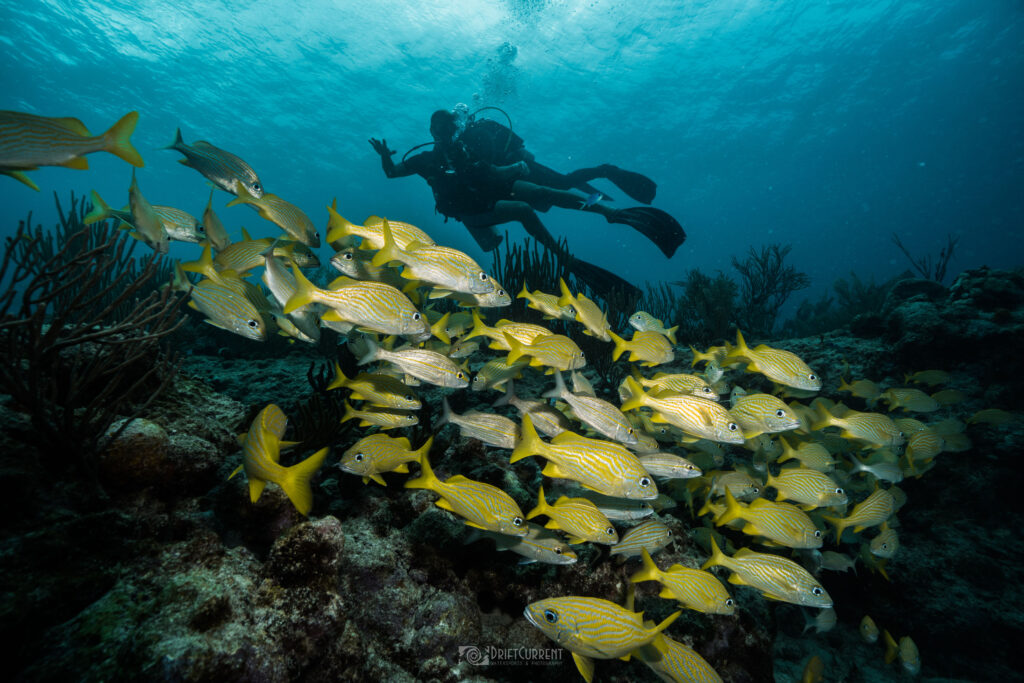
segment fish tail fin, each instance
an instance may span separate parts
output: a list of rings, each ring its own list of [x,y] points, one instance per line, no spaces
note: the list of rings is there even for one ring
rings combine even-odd
[[[443,412],[442,415],[435,424],[435,428],[439,429],[447,424],[451,423],[451,418],[453,414],[452,410],[448,402],[447,397],[442,397],[442,408]]]
[[[558,307],[571,306],[577,302],[569,289],[563,278],[560,278],[559,283],[561,294],[557,301]]]
[[[843,533],[848,526],[848,522],[844,519],[839,517],[823,516],[822,519],[827,522],[835,526],[836,530],[836,542],[838,546],[840,544]]]
[[[727,566],[728,557],[724,554],[718,546],[713,534],[711,537],[711,543],[712,555],[706,562],[701,565],[701,569],[706,569],[713,566]]]
[[[162,149],[171,149],[180,151],[183,148],[187,146],[184,142],[183,137],[181,133],[180,127],[177,127],[175,134],[175,138],[173,142],[161,148]]]
[[[433,444],[433,436],[430,436],[423,445],[412,454],[415,458],[416,462],[422,463],[426,458]]]
[[[393,232],[391,231],[389,222],[385,219],[382,224],[384,245],[371,260],[371,265],[377,267],[385,265],[393,261],[402,261],[404,253],[398,246],[394,239]]]
[[[330,449],[326,447],[315,453],[305,460],[285,469],[285,473],[280,485],[297,510],[304,515],[308,515],[313,506],[313,494],[311,484],[312,478],[322,465]]]
[[[182,269],[188,272],[193,272],[214,280],[219,279],[220,275],[215,268],[212,256],[212,249],[208,242],[204,247],[201,255],[198,260],[182,263]]]
[[[144,167],[144,162],[140,154],[132,144],[130,139],[135,129],[139,116],[138,111],[132,111],[125,115],[103,134],[104,143],[106,151],[122,159],[135,167]]]
[[[814,408],[816,419],[812,421],[810,426],[811,430],[816,431],[823,429],[836,423],[836,417],[830,412],[825,404],[819,402],[813,406]]]
[[[643,389],[637,381],[630,375],[625,378],[625,384],[626,388],[629,393],[629,398],[621,404],[620,409],[624,412],[637,409],[644,405],[644,401],[646,395]]]
[[[345,375],[339,363],[335,360],[334,364],[335,376],[333,380],[327,385],[326,390],[328,391],[344,387],[350,382],[350,378]]]
[[[340,215],[337,211],[337,198],[327,208],[329,215],[326,240],[330,244],[344,239],[354,234],[352,230],[356,225]]]
[[[614,344],[614,349],[612,355],[613,362],[617,361],[622,354],[628,350],[627,346],[628,342],[611,330],[607,330]]]
[[[543,489],[541,485],[538,495],[538,504],[526,514],[526,519],[532,519],[537,516],[546,514],[550,508],[546,501]]]
[[[431,333],[439,340],[446,344],[451,344],[451,339],[447,332],[447,325],[452,313],[450,311],[445,313],[442,317],[431,326]]]
[[[840,391],[848,391],[852,392],[854,387],[846,381],[845,378],[841,377],[841,381],[839,386],[837,390]]]
[[[630,582],[637,583],[647,581],[657,581],[661,574],[659,569],[654,562],[646,548],[642,548],[642,553],[643,567],[630,577]]]
[[[721,366],[726,366],[736,364],[749,357],[750,350],[746,343],[741,331],[737,328],[737,344],[729,349],[721,360]]]
[[[84,217],[83,222],[86,225],[91,225],[95,223],[111,217],[112,213],[109,206],[100,196],[95,190],[90,190],[90,202],[93,206]]]
[[[542,398],[561,398],[564,394],[568,393],[561,371],[557,371],[554,373],[555,383],[555,387],[552,389],[542,394]]]
[[[651,643],[660,653],[664,654],[668,652],[668,645],[662,633],[682,614],[682,610],[678,610],[653,628],[655,634]]]
[[[293,295],[289,298],[284,307],[283,312],[287,314],[294,312],[313,302],[315,298],[317,288],[312,282],[308,280],[298,267],[293,260],[292,268],[296,283],[296,287]]]
[[[421,468],[421,473],[419,477],[409,480],[404,484],[405,488],[418,488],[432,490],[436,490],[437,486],[440,482],[434,473],[431,467],[426,453],[424,452],[419,461]]]
[[[516,297],[517,299],[522,298],[526,298],[529,303],[530,295],[526,283],[525,278],[522,286],[522,290],[518,293]]]
[[[742,518],[743,510],[736,498],[732,494],[728,487],[726,487],[726,509],[715,521],[715,526],[721,526],[734,520]]]
[[[346,400],[344,403],[344,413],[340,421],[342,423],[346,422],[349,420],[354,419],[358,417],[355,410],[350,403]]]
[[[507,333],[503,333],[506,340],[510,348],[507,361],[510,365],[526,354],[526,349],[523,344]]]
[[[519,441],[516,445],[510,457],[510,464],[530,456],[541,453],[543,444],[533,424],[529,414],[524,414],[522,420],[521,437]]]
[[[666,331],[666,335],[670,342],[674,345],[678,344],[676,336],[679,326],[678,325],[670,327]]]
[[[894,661],[898,653],[898,645],[893,636],[889,633],[887,629],[883,629],[883,637],[886,647],[886,652],[884,656],[884,660],[887,665]]]
[[[366,342],[367,350],[364,354],[358,361],[358,365],[364,365],[374,361],[378,357],[379,348],[376,342],[371,338],[367,337],[365,340]]]
[[[492,406],[499,407],[497,406],[509,405],[513,399],[517,398],[516,394],[515,394],[513,381],[511,378],[506,381],[506,390],[505,394],[494,402]]]
[[[480,315],[478,308],[473,308],[471,312],[473,323],[472,327],[468,333],[463,337],[464,340],[468,340],[480,336],[484,336],[492,329],[487,326]]]
[[[691,345],[689,347],[693,355],[693,359],[691,363],[691,367],[695,367],[701,360],[707,360],[706,354],[704,354],[695,347]]]
[[[185,292],[189,292],[193,286],[181,266],[180,261],[174,261],[174,268],[169,285],[173,291]]]

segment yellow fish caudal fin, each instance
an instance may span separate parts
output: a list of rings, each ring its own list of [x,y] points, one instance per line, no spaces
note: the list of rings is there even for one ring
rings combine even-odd
[[[315,453],[305,460],[285,469],[285,475],[279,484],[300,513],[307,516],[312,509],[313,499],[311,484],[312,477],[322,465],[330,449],[326,447]]]
[[[135,110],[127,114],[111,127],[103,136],[106,146],[104,150],[122,159],[132,165],[138,167],[144,167],[144,161],[139,153],[132,144],[130,139],[138,122],[139,114]]]

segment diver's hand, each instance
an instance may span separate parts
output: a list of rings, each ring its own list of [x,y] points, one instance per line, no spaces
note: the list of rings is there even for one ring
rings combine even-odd
[[[389,149],[386,142],[386,139],[380,139],[370,138],[369,142],[377,153],[382,157],[389,158],[397,152]]]

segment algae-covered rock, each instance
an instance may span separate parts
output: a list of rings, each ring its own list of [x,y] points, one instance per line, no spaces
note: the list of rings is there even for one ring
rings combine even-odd
[[[137,489],[154,485],[168,477],[172,470],[168,455],[170,444],[168,433],[159,424],[143,418],[134,418],[125,426],[126,420],[120,420],[111,425],[107,432],[106,437],[114,437],[98,455],[98,468],[102,482],[116,489]]]

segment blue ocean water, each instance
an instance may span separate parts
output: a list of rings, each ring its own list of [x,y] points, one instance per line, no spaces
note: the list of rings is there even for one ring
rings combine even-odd
[[[387,180],[367,139],[382,136],[400,153],[428,138],[429,113],[459,104],[501,106],[538,160],[563,171],[608,162],[645,173],[660,184],[654,204],[679,218],[690,237],[671,261],[633,231],[578,212],[554,209],[542,218],[554,234],[566,236],[576,254],[636,281],[682,278],[689,268],[730,270],[730,258],[767,243],[793,244],[790,260],[821,290],[851,270],[863,277],[889,278],[909,265],[890,240],[895,231],[915,254],[937,253],[949,234],[961,237],[951,269],[1020,266],[1024,233],[1024,8],[1015,0],[920,2],[883,0],[762,2],[747,0],[631,2],[550,0],[448,0],[206,2],[6,0],[0,4],[0,37],[5,55],[0,80],[0,108],[78,118],[98,132],[133,108],[142,114],[134,140],[147,162],[138,179],[148,199],[201,215],[210,189],[202,175],[177,163],[179,154],[162,150],[179,126],[187,142],[202,138],[242,156],[259,172],[267,189],[302,207],[322,229],[330,201],[337,196],[341,214],[359,222],[372,213],[405,220],[489,263],[460,225],[435,215],[430,190],[419,177]],[[4,235],[31,211],[46,226],[56,219],[52,196],[97,189],[114,206],[126,201],[131,167],[107,154],[90,155],[91,170],[44,169],[32,174],[42,192],[0,177]],[[218,191],[214,205],[233,233],[245,226],[255,237],[279,233],[246,207],[222,208],[231,197]],[[194,248],[179,245],[177,255],[194,255]],[[520,226],[509,226],[514,240],[524,236]]]

